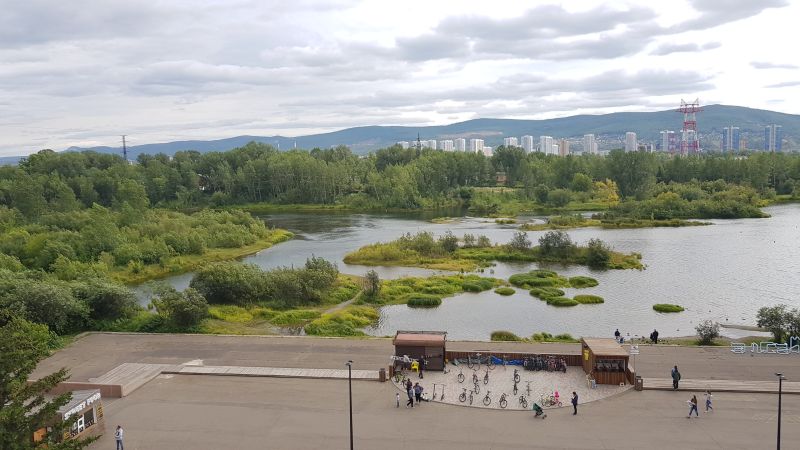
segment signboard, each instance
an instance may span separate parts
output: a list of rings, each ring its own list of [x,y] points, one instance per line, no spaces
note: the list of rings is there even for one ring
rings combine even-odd
[[[81,402],[63,414],[63,419],[66,420],[71,416],[78,413],[100,399],[101,395],[98,391],[85,400]]]
[[[629,354],[632,355],[637,355],[640,353],[638,345],[632,345],[630,348]]]

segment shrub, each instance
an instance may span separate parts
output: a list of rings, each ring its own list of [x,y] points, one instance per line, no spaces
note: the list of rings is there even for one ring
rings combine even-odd
[[[568,234],[562,231],[549,231],[539,238],[539,252],[541,255],[546,257],[565,258],[572,256],[576,249],[575,245],[572,241]]]
[[[442,302],[441,298],[431,295],[417,294],[408,299],[407,305],[410,307],[430,308],[439,306]]]
[[[672,304],[653,304],[653,309],[658,312],[665,313],[675,313],[684,311],[684,308],[678,305]]]
[[[595,295],[575,295],[574,300],[581,304],[597,304],[604,303],[604,299],[602,297]]]
[[[439,244],[446,252],[451,253],[458,249],[458,239],[449,230],[445,234],[438,239]]]
[[[560,289],[552,287],[538,287],[532,289],[529,291],[530,295],[537,297],[544,300],[550,297],[559,297],[565,295],[564,291]]]
[[[177,291],[173,286],[162,286],[158,291],[151,302],[155,307],[159,315],[163,316],[167,323],[180,330],[190,330],[198,326],[203,319],[209,315],[209,307],[207,302],[203,296],[196,290],[192,288],[187,288],[183,292]]]
[[[500,330],[498,331],[493,331],[491,334],[491,341],[523,341],[520,337],[513,333],[509,331]]]
[[[589,267],[596,268],[607,268],[611,259],[611,249],[606,243],[599,239],[590,239],[588,243],[586,254],[586,262]]]
[[[525,288],[542,287],[564,287],[569,286],[569,281],[565,278],[558,275],[554,272],[545,270],[536,270],[526,273],[512,275],[509,279],[510,283],[516,286]]]
[[[575,306],[579,304],[576,300],[570,298],[564,297],[549,297],[545,299],[548,305],[559,307],[566,307]]]
[[[532,244],[526,233],[522,231],[517,231],[519,232],[515,232],[511,240],[508,245],[512,249],[520,251],[524,251],[530,249]]]
[[[697,325],[695,329],[698,335],[700,345],[712,345],[715,338],[719,337],[720,325],[717,323],[710,320],[704,320]]]
[[[321,315],[319,311],[311,310],[289,310],[278,313],[269,321],[275,325],[282,326],[297,325],[320,317]]]
[[[196,289],[212,304],[233,304],[244,305],[254,303],[266,297],[263,273],[259,267],[251,264],[244,264],[237,262],[214,263],[198,271],[190,283],[190,287]]]
[[[593,278],[584,276],[576,276],[574,277],[570,277],[569,280],[570,286],[574,288],[583,288],[594,287],[599,284],[597,280]]]
[[[507,296],[513,295],[516,291],[512,288],[508,287],[501,287],[496,289],[495,288],[494,292],[500,295]]]
[[[466,282],[462,284],[462,289],[467,292],[482,292],[483,290],[478,284],[470,282]]]

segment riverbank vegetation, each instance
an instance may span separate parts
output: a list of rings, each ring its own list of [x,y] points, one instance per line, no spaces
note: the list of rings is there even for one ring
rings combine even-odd
[[[572,215],[563,215],[551,216],[546,219],[544,223],[527,223],[520,226],[519,230],[526,231],[563,230],[567,229],[589,227],[598,227],[604,229],[623,229],[669,227],[700,226],[709,225],[712,223],[696,220],[672,219],[647,219],[624,217],[608,217],[604,214],[595,214],[595,217],[602,217],[600,218],[589,218],[579,214]]]
[[[521,337],[512,332],[503,330],[499,330],[491,332],[490,339],[491,341],[524,342],[549,343],[576,343],[580,341],[567,333],[554,335],[546,332],[535,333],[529,338]]]
[[[565,307],[576,306],[580,304],[597,304],[604,303],[604,299],[600,296],[585,294],[577,295],[573,298],[566,297],[564,291],[558,288],[584,288],[598,286],[598,281],[590,277],[578,276],[567,279],[553,271],[539,269],[526,273],[512,275],[508,281],[513,285],[527,289],[532,296],[544,301],[549,305],[559,307]]]
[[[516,292],[513,288],[507,287],[502,287],[495,289],[494,292],[500,295],[504,296],[508,296],[512,295]]]
[[[430,232],[421,232],[414,235],[409,233],[394,241],[368,245],[346,255],[344,259],[345,263],[375,266],[400,266],[469,271],[490,265],[491,261],[523,261],[586,265],[593,268],[604,269],[643,269],[640,255],[635,253],[625,254],[614,251],[600,239],[593,239],[585,246],[576,245],[566,233],[559,231],[551,231],[540,237],[538,246],[533,246],[524,232],[517,232],[509,243],[493,245],[485,236],[476,237],[468,234],[459,239],[449,232],[436,239]]]
[[[760,308],[757,313],[757,326],[772,333],[775,342],[786,342],[789,337],[795,336],[800,336],[800,309],[796,308],[789,308],[787,305],[782,304],[774,306]]]
[[[684,308],[682,306],[674,304],[654,304],[652,308],[656,311],[662,313],[675,313],[684,311]]]

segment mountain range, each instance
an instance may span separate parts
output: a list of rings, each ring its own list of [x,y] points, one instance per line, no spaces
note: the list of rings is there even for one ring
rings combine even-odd
[[[223,151],[238,147],[252,141],[270,144],[281,149],[300,148],[307,149],[346,145],[355,153],[362,154],[403,141],[415,142],[418,135],[422,139],[482,138],[488,146],[500,146],[504,137],[532,135],[536,143],[540,134],[561,138],[575,139],[589,133],[596,134],[601,149],[620,148],[626,131],[635,131],[640,141],[658,142],[660,130],[681,130],[683,115],[673,110],[653,112],[624,112],[596,115],[582,115],[542,120],[497,119],[484,118],[437,126],[368,126],[349,128],[333,132],[295,137],[273,136],[239,136],[216,140],[195,140],[137,145],[128,148],[128,159],[135,159],[137,155],[163,153],[169,155],[185,150],[195,150],[200,152]],[[722,127],[739,126],[743,137],[748,139],[748,148],[759,149],[762,145],[765,125],[776,124],[783,126],[784,149],[795,150],[800,149],[800,115],[796,115],[730,105],[709,105],[696,115],[702,148],[719,151]],[[121,154],[121,147],[104,147],[71,147],[66,151],[92,151]],[[0,162],[13,163],[21,157],[4,157]]]

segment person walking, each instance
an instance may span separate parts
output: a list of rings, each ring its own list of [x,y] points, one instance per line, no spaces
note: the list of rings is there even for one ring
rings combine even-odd
[[[658,344],[658,338],[659,334],[657,330],[655,328],[653,332],[651,335],[651,339],[653,343],[654,344]]]
[[[414,386],[414,390],[416,402],[418,404],[420,404],[421,400],[422,400],[421,397],[423,389],[419,384],[420,383],[416,383]]]
[[[573,407],[574,410],[573,415],[576,415],[577,413],[578,396],[576,392],[574,391],[573,391],[571,400]]]
[[[672,368],[671,376],[673,380],[673,390],[677,390],[679,386],[679,382],[681,378],[681,374],[678,370],[677,366],[674,366],[673,370]]]
[[[699,417],[698,406],[697,402],[698,403],[696,395],[693,395],[691,399],[687,401],[690,405],[689,415],[686,417],[690,418],[693,411],[696,415],[696,417]]]
[[[397,393],[396,394],[396,407],[399,408],[400,404],[400,396],[399,392]]]
[[[120,426],[122,425],[118,425],[115,431],[114,435],[116,443],[116,449],[119,450],[124,450],[123,442],[124,434],[124,429]]]
[[[406,379],[406,383],[405,386],[406,390],[410,390],[413,389],[413,385],[410,379]]]
[[[713,411],[712,401],[712,397],[713,397],[709,390],[708,389],[705,393],[705,410],[706,412]]]
[[[424,354],[421,359],[420,357],[419,364],[419,368],[418,370],[419,378],[422,379],[424,378],[423,373],[426,365],[426,361],[425,356]]]
[[[618,343],[619,342],[621,334],[619,330],[620,329],[615,329],[617,330],[614,333],[615,339]]]
[[[406,408],[410,408],[409,407],[413,408],[414,404],[414,392],[413,388],[408,388],[407,391],[408,400],[406,404]]]

